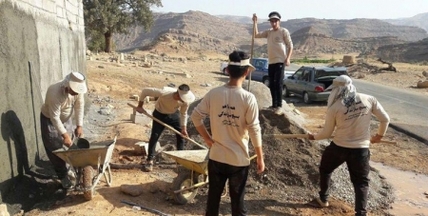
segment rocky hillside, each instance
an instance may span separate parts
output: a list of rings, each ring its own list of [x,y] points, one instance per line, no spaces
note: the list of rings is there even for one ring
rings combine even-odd
[[[416,62],[423,62],[428,63],[428,38],[427,38],[420,41],[402,44],[389,45],[380,47],[372,52],[371,55],[382,58],[382,59],[390,61],[396,61],[413,63]]]
[[[399,25],[414,26],[422,28],[428,32],[428,11],[427,13],[423,13],[416,15],[412,17],[407,18],[395,19],[389,19],[383,21],[385,21],[395,25]]]
[[[330,37],[325,35],[323,29],[319,29],[316,27],[309,26],[311,27],[306,27],[294,32],[291,36],[295,49],[295,53],[305,54],[328,53],[339,53],[368,52],[372,50],[376,49],[381,46],[393,44],[400,44],[406,42],[395,37],[388,36],[380,37],[371,37],[348,39],[341,39]]]
[[[150,32],[146,32],[140,27],[132,28],[130,34],[124,35],[118,35],[114,36],[117,49],[125,51],[152,45],[160,41],[169,40],[172,44],[173,48],[185,48],[191,50],[211,50],[221,52],[230,51],[240,44],[250,44],[251,38],[251,25],[246,25],[237,23],[216,17],[206,13],[197,11],[189,11],[185,13],[178,13],[156,14],[155,21],[153,26]]]
[[[401,26],[395,25],[376,19],[359,19],[343,20],[325,19],[306,18],[302,19],[292,19],[281,23],[281,26],[286,28],[292,33],[306,27],[316,27],[318,32],[329,37],[344,39],[350,39],[370,37],[378,37],[393,36],[406,41],[417,41],[427,37],[428,35],[425,30],[418,27],[410,26]],[[266,22],[259,25],[259,29],[261,30],[270,28],[270,24]]]

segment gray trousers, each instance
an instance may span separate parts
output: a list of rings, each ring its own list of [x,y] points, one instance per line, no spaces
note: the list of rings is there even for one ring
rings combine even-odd
[[[48,157],[53,166],[56,173],[59,179],[61,179],[67,176],[67,172],[68,170],[66,162],[57,156],[52,152],[59,149],[63,147],[63,140],[61,135],[52,123],[51,120],[42,114],[41,113],[40,119],[42,138],[43,143]],[[73,132],[72,126],[72,122],[71,118],[63,124],[70,136]]]

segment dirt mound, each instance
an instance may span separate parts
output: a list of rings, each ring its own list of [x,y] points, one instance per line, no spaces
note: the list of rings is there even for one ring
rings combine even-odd
[[[259,176],[256,172],[256,164],[250,171],[249,184],[251,188],[270,188],[271,192],[268,196],[295,201],[307,201],[318,194],[319,187],[318,186],[318,168],[322,153],[328,142],[311,142],[307,140],[299,139],[278,139],[267,135],[280,133],[291,134],[297,134],[302,133],[306,130],[296,125],[285,116],[279,117],[270,110],[261,110],[260,115],[261,126],[263,129],[263,150],[265,155],[266,171],[264,177]],[[371,181],[368,204],[371,209],[385,209],[392,200],[390,196],[391,188],[379,175],[374,169],[370,174]],[[347,202],[353,206],[354,196],[353,188],[350,181],[346,166],[342,165],[333,173],[332,180],[331,194],[333,198]]]

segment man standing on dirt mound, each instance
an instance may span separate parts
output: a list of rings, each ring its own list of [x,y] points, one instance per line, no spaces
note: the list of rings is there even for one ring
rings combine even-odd
[[[369,149],[370,143],[378,143],[385,134],[389,124],[389,116],[375,97],[365,94],[357,93],[350,77],[346,75],[341,75],[333,80],[333,84],[325,90],[333,89],[328,99],[326,118],[324,128],[320,132],[315,135],[309,134],[309,140],[318,140],[330,138],[335,129],[335,135],[333,140],[323,153],[319,169],[320,175],[320,189],[319,196],[309,203],[317,207],[329,207],[328,199],[329,195],[328,191],[330,182],[331,175],[335,169],[345,162],[346,162],[355,193],[355,211],[357,216],[367,215],[366,209],[369,187],[370,157],[370,153]],[[370,137],[370,125],[372,114],[380,121],[376,136]]]
[[[244,204],[245,187],[248,176],[250,161],[248,146],[250,138],[253,146],[257,155],[257,168],[259,173],[264,171],[264,163],[262,147],[261,129],[259,119],[258,105],[255,96],[242,88],[242,84],[246,77],[254,68],[250,63],[249,55],[243,52],[235,51],[229,55],[229,63],[227,68],[229,75],[229,82],[225,85],[213,89],[208,92],[194,110],[191,116],[193,122],[196,128],[210,149],[209,153],[208,170],[209,186],[206,215],[210,216],[219,215],[219,204],[225,183],[229,178],[229,190],[231,201],[232,211],[232,215],[245,215],[246,211]],[[205,117],[209,117],[212,136],[209,135],[203,121]]]
[[[274,11],[269,14],[269,21],[272,28],[269,29],[262,32],[258,32],[257,23],[257,17],[255,13],[252,19],[253,19],[255,31],[255,38],[267,38],[267,44],[268,60],[269,64],[268,68],[269,82],[269,88],[271,93],[272,99],[272,106],[269,108],[272,108],[276,114],[282,114],[282,93],[284,74],[284,67],[290,65],[290,59],[292,54],[293,46],[289,31],[287,29],[280,27],[280,23],[281,15],[277,12]]]
[[[43,143],[48,157],[52,164],[56,172],[58,177],[61,181],[63,188],[70,188],[72,183],[66,173],[68,172],[66,163],[52,152],[59,149],[64,145],[68,147],[72,146],[72,140],[71,136],[73,133],[72,116],[74,113],[76,120],[76,127],[73,134],[77,137],[81,137],[83,133],[84,99],[84,95],[87,91],[86,80],[84,75],[78,72],[72,72],[66,76],[65,79],[50,86],[47,91],[45,101],[41,108],[40,123]]]
[[[187,112],[190,104],[195,100],[194,94],[190,91],[190,87],[186,84],[181,84],[178,89],[173,91],[154,88],[145,88],[141,91],[140,98],[136,111],[140,113],[148,113],[143,107],[145,97],[151,97],[158,98],[155,105],[155,109],[153,112],[153,117],[181,132],[181,134],[176,134],[177,143],[176,146],[177,150],[183,150],[184,146],[184,140],[183,136],[188,136],[187,129],[187,122],[188,116]],[[166,127],[153,119],[151,134],[149,141],[148,155],[146,163],[142,170],[150,173],[153,169],[155,154],[155,148],[161,134]]]

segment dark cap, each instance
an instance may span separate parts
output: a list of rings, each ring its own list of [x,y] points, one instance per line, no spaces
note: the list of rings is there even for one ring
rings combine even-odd
[[[276,19],[280,20],[281,18],[281,16],[278,12],[274,11],[272,12],[268,15],[269,19],[269,21],[272,19]]]

